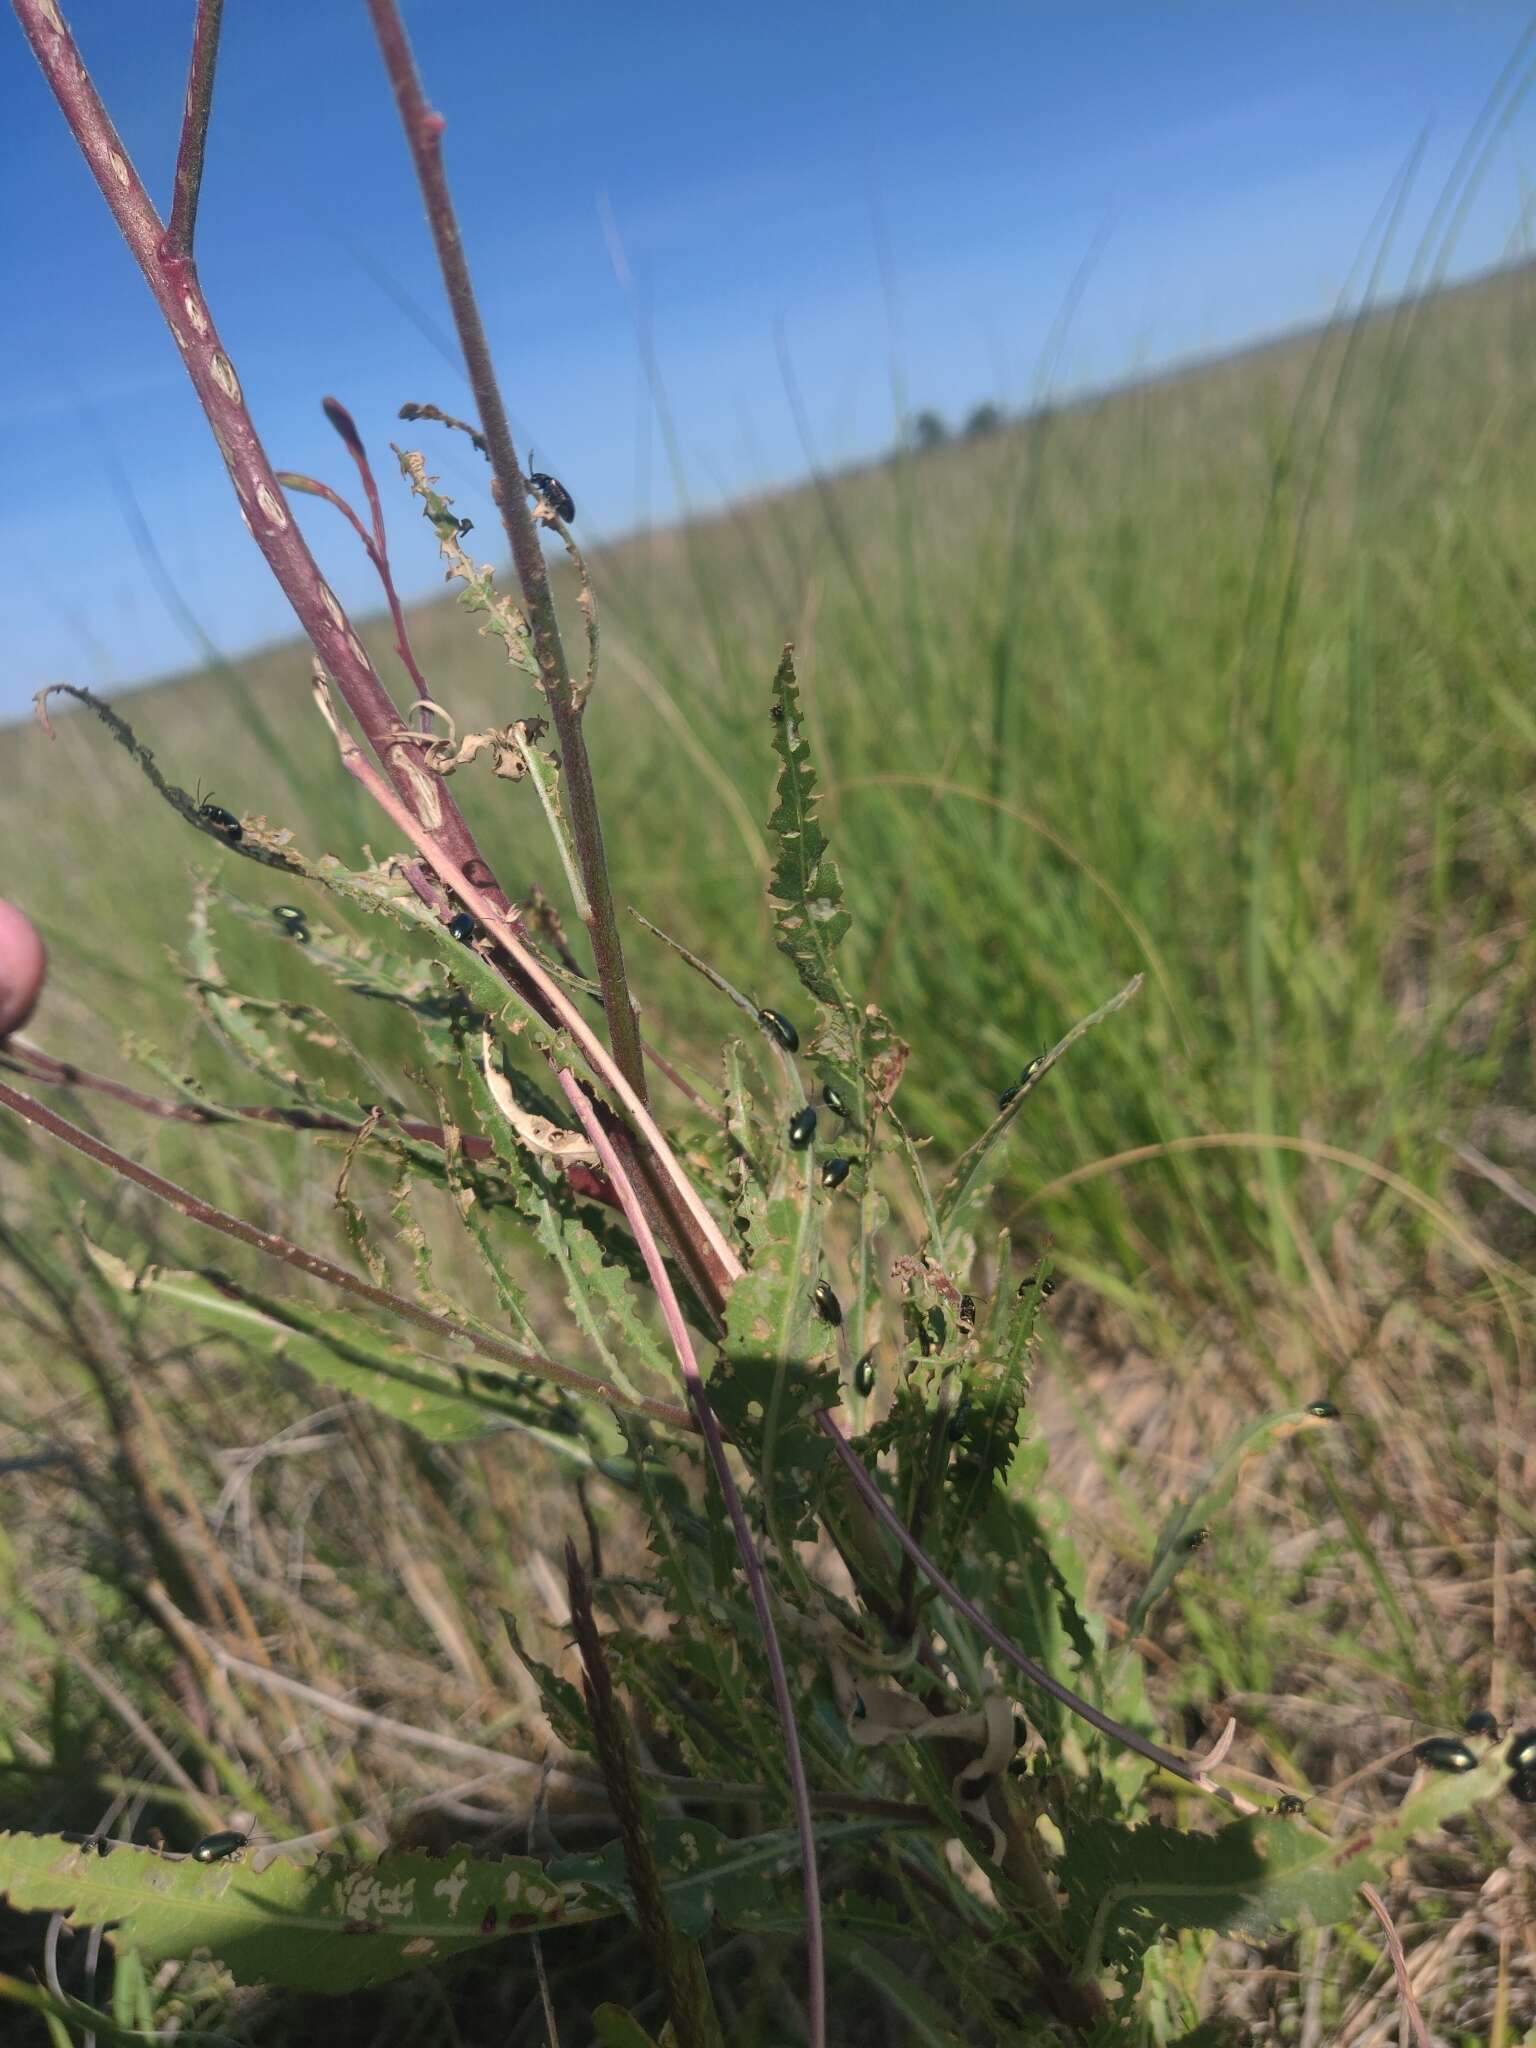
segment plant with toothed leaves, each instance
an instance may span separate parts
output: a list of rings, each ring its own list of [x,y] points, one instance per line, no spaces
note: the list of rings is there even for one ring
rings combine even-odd
[[[674,2043],[722,2040],[712,1975],[730,1950],[796,1953],[795,2027],[809,2043],[873,2041],[866,1984],[916,2036],[953,2043],[1142,2040],[1137,1995],[1151,1951],[1193,1930],[1240,1934],[1349,1916],[1358,1890],[1414,1837],[1497,1789],[1499,1759],[1471,1753],[1339,1851],[1285,1799],[1282,1821],[1156,1735],[1136,1644],[1111,1646],[1071,1546],[1047,1516],[1043,1447],[1028,1422],[1035,1320],[1053,1285],[1041,1263],[1022,1285],[1007,1239],[988,1231],[988,1200],[1007,1131],[1060,1060],[1137,994],[1139,976],[1032,1061],[946,1179],[932,1177],[896,1106],[908,1052],[891,1020],[851,988],[841,954],[851,923],[824,831],[790,648],[772,680],[772,924],[809,1016],[763,1007],[680,947],[747,1022],[724,1045],[717,1089],[696,1089],[640,1031],[606,863],[583,716],[598,674],[596,604],[563,484],[520,468],[470,283],[442,164],[443,123],[424,100],[395,0],[368,1],[431,223],[476,405],[477,424],[413,403],[401,417],[466,432],[488,464],[519,587],[512,599],[463,546],[473,526],[437,491],[422,449],[394,451],[464,602],[543,696],[554,740],[529,716],[459,742],[410,643],[365,436],[338,399],[323,405],[363,485],[366,521],[333,485],[271,466],[199,284],[192,250],[221,14],[201,0],[170,221],[159,221],[52,0],[12,0],[23,29],[179,346],[254,537],[313,646],[316,705],[345,769],[400,838],[397,854],[356,868],[167,781],[122,718],[90,700],[166,802],[221,849],[308,885],[307,902],[252,908],[207,880],[195,893],[187,993],[229,1060],[260,1073],[278,1102],[163,1101],[88,1075],[15,1035],[30,1003],[7,998],[0,1104],[48,1142],[69,1146],[162,1204],[325,1289],[325,1306],[236,1274],[131,1262],[91,1245],[94,1279],[365,1405],[434,1446],[538,1444],[576,1484],[602,1480],[651,1551],[644,1574],[566,1560],[582,1687],[522,1652],[563,1750],[594,1767],[611,1829],[600,1847],[491,1860],[311,1850],[309,1834],[210,1826],[188,1852],[123,1841],[0,1836],[0,1886],[19,1908],[72,1915],[146,1969],[209,1947],[239,1981],[348,1990],[502,1939],[590,1926],[595,1958],[612,1929],[637,1929]],[[346,1151],[335,1197],[356,1259],[349,1266],[226,1211],[63,1117],[30,1090],[97,1085],[137,1109],[211,1127],[257,1120]],[[592,955],[592,973],[497,881],[447,783],[481,752],[542,811]],[[1251,1425],[1167,1519],[1134,1610],[1137,1628],[1195,1559],[1244,1462],[1339,1415],[1321,1400]],[[317,568],[289,502],[296,492],[345,517],[381,582],[410,699],[402,711]],[[225,972],[219,934],[243,919],[273,945],[300,936],[314,1001],[267,1004]],[[433,1113],[412,1113],[413,1076],[377,1077],[347,1021],[363,993],[413,1033]],[[445,1297],[431,1273],[434,1230],[465,1231],[495,1288],[499,1322]],[[588,660],[572,675],[541,548],[553,524],[575,565]],[[385,1246],[351,1186],[385,1169],[399,1237]],[[817,1102],[857,1138],[858,1166],[819,1143]],[[640,2019],[607,2006],[591,2016],[609,2041],[646,2042]],[[919,1219],[916,1243],[899,1241],[894,1190]],[[529,1283],[520,1260],[555,1279],[559,1311]],[[156,1580],[157,1613],[175,1630],[176,1592]],[[274,1608],[250,1641],[282,1636]]]

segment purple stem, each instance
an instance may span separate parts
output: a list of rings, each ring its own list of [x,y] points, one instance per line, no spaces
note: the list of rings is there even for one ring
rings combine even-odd
[[[174,177],[172,212],[163,245],[164,256],[191,259],[209,121],[224,0],[198,0],[179,148]]]
[[[646,1263],[679,1363],[682,1376],[729,1514],[761,1632],[783,1737],[805,1878],[810,2048],[825,2048],[825,1961],[815,1843],[810,1801],[789,1682],[771,1610],[766,1579],[729,1462],[720,1425],[710,1403],[685,1322],[660,1251],[625,1170],[589,1098],[570,1069],[560,1069],[558,1079],[611,1180]]]
[[[328,396],[321,401],[326,417],[346,446],[360,474],[370,508],[373,537],[370,558],[384,590],[396,636],[396,650],[415,687],[419,699],[431,699],[431,691],[417,663],[409,639],[402,606],[392,579],[381,501],[364,443],[348,410],[336,399]],[[430,731],[431,713],[423,708],[419,717],[422,731]]]
[[[428,106],[397,0],[366,0],[415,168],[494,479],[492,493],[511,547],[545,694],[558,737],[570,825],[588,907],[587,923],[614,1057],[636,1094],[644,1099],[646,1089],[637,1015],[629,992],[622,942],[613,902],[595,788],[582,722],[583,701],[574,694],[538,528],[527,505],[527,486],[518,459],[470,273],[442,157],[443,117]]]
[[[37,1085],[63,1086],[97,1092],[157,1118],[207,1127],[246,1122],[266,1122],[299,1131],[333,1132],[356,1136],[362,1127],[349,1118],[305,1107],[213,1104],[157,1098],[119,1082],[57,1059],[14,1037],[0,1047],[0,1065]],[[565,1178],[576,1193],[610,1207],[617,1207],[616,1197],[596,1170],[575,1162],[564,1162]],[[390,1120],[405,1138],[447,1150],[450,1135],[441,1126],[406,1116]],[[492,1140],[471,1132],[456,1132],[457,1145],[465,1157],[476,1162],[496,1157]]]
[[[550,1014],[575,1042],[592,1073],[614,1094],[632,1120],[658,1171],[681,1204],[720,1298],[744,1269],[687,1176],[651,1114],[609,1052],[562,989],[523,942],[522,926],[515,912],[502,909],[480,890],[440,847],[436,849],[409,807],[398,799],[339,722],[323,690],[316,693],[346,768],[433,866],[438,875],[484,925]]]
[[[423,793],[415,750],[401,743],[399,714],[334,593],[330,591],[288,506],[246,406],[237,374],[219,339],[190,254],[166,253],[164,228],[97,92],[54,0],[12,0],[13,9],[86,162],[181,351],[184,364],[223,457],[247,526],[326,669],[414,821]],[[474,879],[476,906],[492,901],[498,914],[510,907],[450,791],[439,782],[430,795],[438,821],[414,840],[431,871]],[[704,1300],[718,1304],[732,1275],[729,1255],[723,1264],[689,1189],[681,1194],[682,1210],[666,1209],[663,1221]],[[637,1027],[619,961],[609,956],[604,977],[605,1005],[615,1043],[634,1042],[620,1057],[626,1075],[640,1067]],[[448,912],[419,861],[406,869],[410,885],[441,916]],[[572,779],[572,761],[585,758],[578,726],[576,746],[563,749],[572,796],[591,797],[589,773],[580,793]],[[587,881],[589,899],[610,904],[605,871]],[[602,862],[595,813],[586,823],[586,853]],[[435,174],[455,242],[457,233],[438,164]],[[593,933],[601,971],[606,943],[600,928]],[[636,1156],[649,1190],[650,1161]],[[413,148],[433,145],[412,131]],[[443,221],[433,216],[441,254]],[[394,18],[397,40],[404,49],[404,30]],[[643,1075],[633,1092],[644,1097]]]
[[[184,365],[222,454],[247,526],[311,642],[377,756],[408,803],[414,802],[413,763],[399,748],[399,714],[336,596],[329,588],[289,509],[251,417],[234,366],[223,348],[190,255],[168,250],[162,223],[84,66],[77,47],[53,0],[12,0],[13,8],[93,176],[178,345]],[[430,838],[506,903],[450,792],[438,791],[441,819]]]
[[[256,1121],[282,1125],[293,1129],[356,1133],[361,1127],[349,1118],[307,1108],[172,1101],[156,1097],[47,1054],[26,1042],[13,1038],[0,1047],[0,1063],[40,1084],[74,1087],[104,1094],[161,1119],[208,1126],[230,1122]],[[566,1162],[565,1175],[578,1193],[616,1207],[611,1191],[593,1170]],[[445,1149],[448,1139],[442,1126],[412,1118],[395,1118],[395,1126],[408,1138]],[[697,1108],[709,1114],[712,1108],[664,1058],[647,1045],[647,1054],[660,1072]],[[457,1142],[467,1158],[481,1160],[496,1156],[492,1140],[462,1131]]]
[[[910,1533],[880,1491],[829,1409],[817,1410],[816,1421],[830,1440],[858,1493],[908,1557],[944,1597],[1001,1656],[1031,1682],[1109,1738],[1134,1751],[1161,1768],[1201,1788],[1226,1796],[1199,1766],[1194,1766],[1110,1717],[1064,1684],[1015,1646],[955,1584]]]
[[[694,1429],[697,1424],[687,1411],[648,1397],[636,1397],[528,1349],[509,1346],[426,1310],[404,1297],[360,1279],[335,1263],[212,1205],[75,1126],[29,1096],[0,1081],[0,1104],[89,1158],[139,1186],[191,1220],[247,1244],[337,1288],[445,1338],[468,1344],[476,1353],[523,1372],[532,1371],[578,1393],[617,1408],[633,1409],[670,1426]]]

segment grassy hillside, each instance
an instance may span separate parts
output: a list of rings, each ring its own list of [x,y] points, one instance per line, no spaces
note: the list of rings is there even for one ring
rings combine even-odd
[[[1326,1390],[1351,1416],[1348,1458],[1269,1473],[1174,1603],[1155,1666],[1164,1707],[1195,1732],[1218,1699],[1257,1730],[1254,1766],[1320,1785],[1487,1698],[1532,1717],[1533,1406],[1523,1349],[1528,1294],[1467,1253],[1471,1235],[1518,1264],[1536,1241],[1535,991],[1536,271],[1520,270],[1394,313],[611,548],[595,560],[603,661],[589,726],[616,892],[767,1004],[798,1008],[763,907],[772,785],[768,685],[782,641],[793,640],[863,982],[914,1049],[901,1097],[910,1127],[947,1156],[974,1137],[1024,1063],[1139,970],[1142,996],[1049,1079],[1014,1134],[999,1210],[1025,1248],[1053,1246],[1064,1288],[1038,1398],[1092,1583],[1113,1607],[1162,1501],[1231,1418]],[[214,1060],[165,954],[184,948],[192,868],[217,867],[92,719],[60,715],[55,743],[30,726],[0,736],[5,886],[43,926],[54,976],[31,1037],[53,1052],[157,1088],[124,1045],[244,1101],[263,1094]],[[373,1432],[332,1561],[408,1547],[430,1584],[372,1589],[377,1688],[430,1718],[432,1674],[451,1667],[464,1713],[491,1657],[474,1630],[500,1604],[537,1608],[527,1574],[576,1512],[534,1464],[515,1491],[492,1475],[468,1522],[446,1511],[437,1474]],[[290,648],[138,693],[121,706],[171,779],[291,827],[310,851],[388,850],[312,713],[305,651]],[[17,1304],[0,1391],[0,1448],[52,1443],[59,1395],[99,1384],[89,1315],[36,1312],[70,1294],[53,1222],[86,1195],[109,1242],[149,1227],[39,1145],[9,1165],[7,1231]],[[222,1144],[97,1101],[89,1114],[120,1143],[235,1209],[346,1254],[330,1200],[339,1154],[264,1132]],[[417,655],[462,731],[527,713],[531,693],[448,603],[414,618]],[[649,1030],[712,1066],[731,1013],[637,925],[627,943]],[[561,892],[530,792],[467,768],[454,786],[508,886]],[[174,1433],[201,1453],[259,1441],[305,1409],[209,1371],[176,1385]],[[1472,2014],[1458,2039],[1485,2040],[1493,1970],[1526,2024],[1536,2023],[1530,1965],[1450,1943],[1443,1978]],[[301,949],[232,923],[220,943],[249,986],[294,1003],[319,998]],[[1225,2008],[1258,2029],[1299,1997],[1235,1950],[1218,1955]],[[129,1625],[58,1580],[38,1609],[100,1647]],[[28,1479],[14,1571],[45,1556],[59,1492]],[[296,894],[227,858],[227,888],[257,905]],[[13,1719],[47,1714],[42,1652],[8,1702]],[[431,544],[402,497],[387,508],[397,560]],[[1472,1887],[1494,1851],[1466,1840],[1444,1885]],[[382,1067],[397,1042],[360,1004],[355,1030]],[[340,1628],[313,1649],[316,1669],[362,1654]],[[279,1573],[256,1534],[242,1565]],[[176,1354],[175,1324],[155,1326],[156,1358]],[[397,427],[360,421],[376,453]],[[401,1526],[374,1524],[381,1488]]]
[[[1514,1141],[1529,1072],[1520,1012],[1531,991],[1528,686],[1536,395],[1524,375],[1536,274],[1520,271],[1348,334],[1290,343],[1168,383],[611,550],[596,565],[605,647],[592,731],[617,891],[766,1000],[793,1000],[766,933],[767,685],[781,640],[794,639],[870,985],[914,1046],[908,1113],[946,1149],[963,1144],[1021,1063],[1133,970],[1149,973],[1136,1019],[1041,1101],[1016,1155],[1018,1196],[1118,1150],[1225,1130],[1310,1135],[1385,1160],[1436,1196],[1453,1183],[1456,1143]],[[54,950],[48,1042],[98,1057],[120,1032],[165,1029],[163,948],[180,944],[188,863],[207,859],[94,725],[64,716],[56,746],[26,726],[8,733],[0,829],[21,857],[11,872]],[[1205,1154],[1087,1186],[1041,1212],[1073,1256],[1120,1284],[1220,1290],[1249,1258],[1284,1283],[1296,1280],[1312,1216],[1303,1160]],[[172,777],[292,826],[310,848],[380,837],[319,738],[300,649],[137,693],[124,707]],[[528,710],[531,694],[447,604],[416,620],[416,644],[435,692],[467,729]],[[559,896],[528,793],[469,770],[455,785],[504,871]],[[636,981],[672,1040],[709,1044],[723,1022],[715,998],[637,931]],[[390,509],[397,553],[429,545],[400,501]]]

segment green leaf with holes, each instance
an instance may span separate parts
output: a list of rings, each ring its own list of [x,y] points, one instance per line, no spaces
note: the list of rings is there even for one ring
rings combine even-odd
[[[833,959],[852,922],[843,904],[842,882],[817,818],[818,789],[803,726],[792,649],[786,647],[774,679],[774,748],[781,762],[776,804],[768,822],[777,853],[769,884],[778,947],[792,960],[806,989],[825,1005],[846,1010],[850,1000]]]
[[[557,1881],[535,1860],[391,1854],[372,1864],[327,1856],[303,1863],[253,1849],[239,1860],[211,1865],[128,1845],[115,1846],[106,1857],[57,1836],[0,1835],[0,1897],[17,1912],[66,1912],[75,1926],[107,1926],[110,1940],[135,1950],[148,1968],[207,1949],[243,1984],[271,1983],[293,1989],[345,1994],[460,1955],[499,1935],[537,1931],[611,1914],[615,1906],[604,1893]]]
[[[1154,1820],[1135,1827],[1085,1814],[1076,1819],[1055,1874],[1067,1897],[1065,1931],[1087,1977],[1112,1966],[1134,1985],[1146,1950],[1166,1933],[1203,1928],[1257,1942],[1278,1929],[1339,1924],[1360,1912],[1359,1885],[1377,1880],[1412,1841],[1436,1833],[1446,1822],[1502,1788],[1502,1760],[1496,1745],[1475,1769],[1463,1775],[1433,1774],[1393,1812],[1366,1823],[1342,1843],[1303,1820],[1253,1816],[1209,1834],[1181,1831]]]

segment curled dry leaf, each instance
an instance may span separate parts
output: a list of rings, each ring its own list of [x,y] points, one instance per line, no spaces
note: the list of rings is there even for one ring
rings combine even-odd
[[[595,1165],[599,1159],[596,1150],[581,1134],[556,1125],[544,1117],[524,1111],[518,1104],[497,1062],[493,1042],[487,1032],[482,1037],[484,1075],[495,1103],[522,1145],[535,1156],[554,1159],[564,1165]]]

